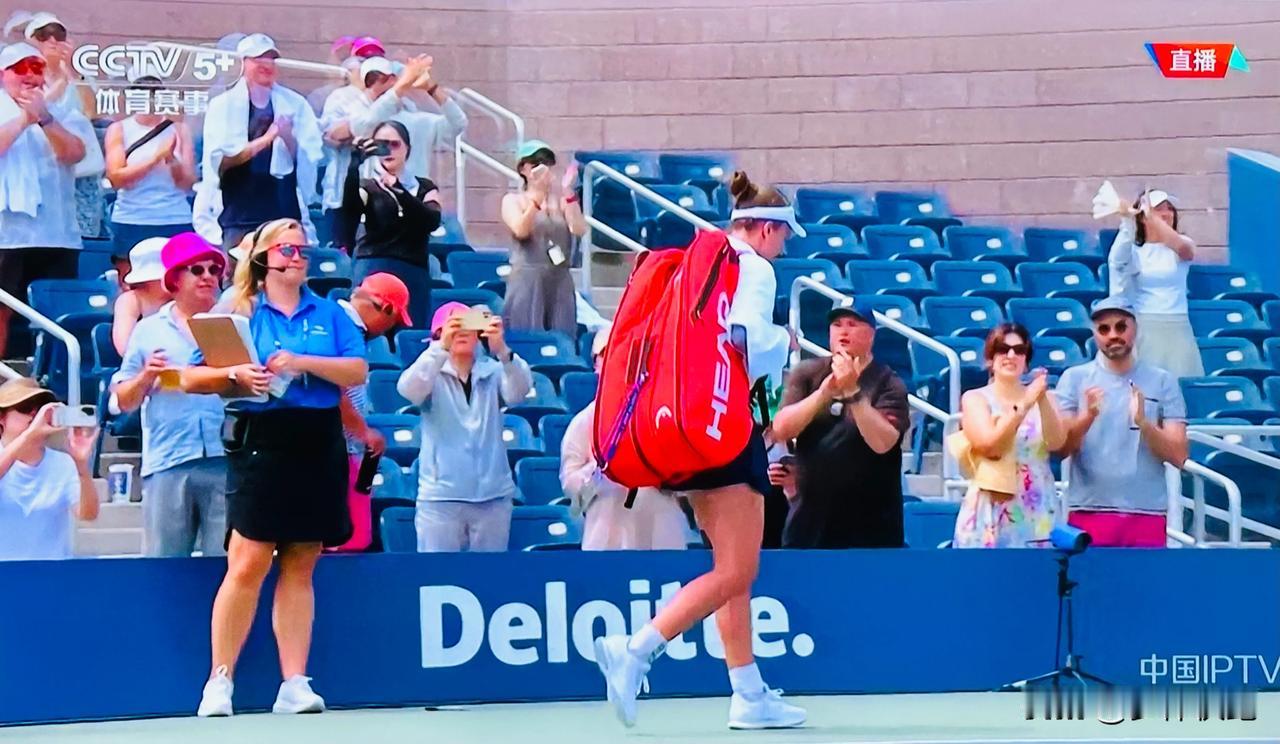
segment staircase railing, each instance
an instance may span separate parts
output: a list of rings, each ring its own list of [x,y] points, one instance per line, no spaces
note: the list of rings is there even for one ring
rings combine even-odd
[[[0,288],[0,302],[28,320],[36,327],[63,343],[67,348],[67,361],[68,365],[67,378],[67,411],[63,420],[68,426],[96,426],[96,419],[81,406],[81,382],[80,377],[82,350],[78,339],[59,325],[9,293]],[[5,365],[6,371],[2,374],[7,377],[15,371]]]
[[[466,140],[464,132],[455,137],[454,145],[455,167],[455,214],[460,224],[466,228],[468,216],[466,177],[468,158],[474,159],[476,163],[505,178],[514,186],[519,187],[523,182],[518,173],[508,165]],[[515,131],[515,152],[524,144],[525,124],[521,117],[471,88],[464,88],[456,93],[456,100],[476,107],[498,120],[510,121]]]

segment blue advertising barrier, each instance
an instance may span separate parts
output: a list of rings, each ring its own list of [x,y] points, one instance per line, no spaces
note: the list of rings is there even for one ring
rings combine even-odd
[[[602,698],[603,686],[590,655],[593,634],[629,631],[650,618],[655,603],[710,565],[707,551],[680,553],[542,553],[325,556],[317,571],[317,611],[310,674],[332,707]],[[1047,551],[868,550],[840,552],[767,552],[754,593],[755,646],[766,681],[794,693],[874,693],[988,690],[1053,668],[1056,555]],[[133,559],[0,564],[0,723],[193,714],[209,666],[209,611],[226,563],[217,559]],[[1095,550],[1073,560],[1079,649],[1089,670],[1120,684],[1171,683],[1175,657],[1194,658],[1206,682],[1276,688],[1280,679],[1280,551]],[[725,695],[728,689],[718,636],[710,619],[672,643],[649,677],[655,695]],[[269,582],[235,679],[237,710],[269,708],[280,679],[268,614],[273,585]]]

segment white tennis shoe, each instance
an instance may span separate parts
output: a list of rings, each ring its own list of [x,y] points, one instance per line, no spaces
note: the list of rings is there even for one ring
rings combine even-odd
[[[319,713],[325,711],[325,704],[323,698],[314,692],[309,684],[311,678],[301,675],[295,675],[282,682],[275,702],[272,709],[273,713],[286,714],[311,713]]]
[[[204,687],[197,713],[198,717],[224,717],[233,715],[232,698],[234,686],[229,676],[227,667],[223,665],[217,668]]]
[[[803,708],[789,704],[782,699],[782,690],[765,689],[755,694],[734,693],[731,700],[728,727],[735,730],[748,730],[790,728],[800,727],[806,722],[807,714]]]
[[[596,639],[594,645],[595,659],[606,681],[608,698],[619,721],[629,728],[635,726],[637,698],[641,691],[648,691],[647,673],[651,666],[650,662],[628,650],[628,636],[616,635]]]

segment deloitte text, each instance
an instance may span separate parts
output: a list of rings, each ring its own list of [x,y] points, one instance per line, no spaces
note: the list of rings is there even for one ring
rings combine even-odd
[[[471,661],[486,643],[494,658],[505,665],[521,666],[541,662],[568,663],[570,645],[583,660],[594,661],[593,638],[601,634],[633,633],[650,620],[655,610],[649,580],[630,580],[629,587],[632,598],[625,609],[606,600],[592,599],[570,610],[567,603],[565,582],[546,582],[542,606],[514,602],[501,604],[487,616],[477,596],[463,587],[448,585],[420,587],[420,613],[423,668],[455,667]],[[760,658],[773,658],[792,653],[805,658],[814,652],[813,638],[803,633],[792,635],[787,608],[778,600],[765,596],[752,598],[753,651]],[[678,661],[696,658],[700,644],[711,657],[724,659],[724,651],[713,617],[702,622],[702,643],[680,636],[669,642],[664,655]],[[446,613],[460,615],[461,631],[456,639],[444,639]],[[656,606],[660,608],[676,594],[682,584],[674,582],[662,585]]]

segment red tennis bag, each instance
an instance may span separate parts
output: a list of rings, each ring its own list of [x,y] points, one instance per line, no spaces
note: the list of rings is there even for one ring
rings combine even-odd
[[[723,232],[699,231],[687,249],[652,251],[639,255],[615,316],[600,375],[594,422],[594,452],[605,476],[628,488],[677,486],[699,472],[726,465],[745,449],[754,424],[750,409],[750,382],[744,356],[732,343],[728,315],[738,285],[740,260]]]

